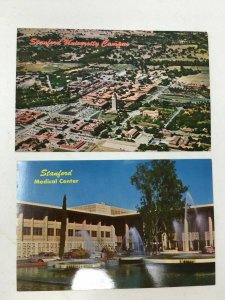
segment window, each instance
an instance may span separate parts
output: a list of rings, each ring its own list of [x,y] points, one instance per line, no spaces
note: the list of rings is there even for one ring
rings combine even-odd
[[[54,236],[54,228],[48,228],[48,236]]]
[[[68,236],[73,236],[73,229],[68,229]]]
[[[101,231],[101,237],[104,238],[104,231]]]
[[[56,236],[60,236],[61,234],[61,229],[56,229]]]
[[[92,231],[91,234],[92,237],[97,237],[97,231]]]
[[[110,238],[110,232],[106,232],[106,238]]]
[[[42,228],[38,227],[34,227],[33,230],[33,235],[42,235]]]
[[[23,235],[30,235],[31,233],[31,228],[29,227],[23,227]]]

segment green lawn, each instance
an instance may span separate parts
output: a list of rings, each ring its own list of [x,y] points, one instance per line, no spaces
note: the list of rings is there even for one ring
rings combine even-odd
[[[18,64],[17,62],[17,70],[19,71],[34,72],[52,73],[61,70],[66,70],[80,66],[76,63],[54,63],[46,62],[28,63],[23,63],[19,62]]]
[[[117,115],[115,114],[102,114],[101,117],[101,119],[107,122],[108,121],[114,121],[116,119]]]

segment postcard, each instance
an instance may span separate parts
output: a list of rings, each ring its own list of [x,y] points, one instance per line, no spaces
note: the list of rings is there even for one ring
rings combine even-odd
[[[212,179],[212,163],[210,159],[179,159],[177,160],[119,160],[109,161],[103,160],[81,161],[18,161],[17,166],[17,291],[41,291],[148,288],[215,285],[215,233]]]
[[[16,136],[15,147],[16,151],[43,151],[107,152],[180,151],[211,151],[211,128],[208,41],[207,32],[104,30],[58,29],[42,29],[20,28],[17,34],[16,106]]]

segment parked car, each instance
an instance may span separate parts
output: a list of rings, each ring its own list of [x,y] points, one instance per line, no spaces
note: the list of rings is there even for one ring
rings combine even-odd
[[[64,259],[74,258],[73,257],[72,251],[67,251],[69,252],[65,252],[63,256]]]
[[[215,248],[211,246],[205,246],[203,250],[203,253],[207,254],[211,254],[215,253]]]
[[[40,252],[38,255],[34,256],[31,258],[32,262],[45,262],[59,259],[59,258],[55,253],[51,252]]]

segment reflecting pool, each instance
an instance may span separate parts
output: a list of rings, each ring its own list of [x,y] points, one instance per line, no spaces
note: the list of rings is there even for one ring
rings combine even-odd
[[[210,271],[200,272],[183,272],[182,270],[174,272],[167,269],[165,265],[143,264],[122,264],[124,265],[115,264],[111,265],[107,265],[103,268],[88,268],[64,270],[58,270],[50,269],[46,267],[20,268],[17,269],[17,291],[41,291],[64,290],[102,289],[125,288],[140,288],[163,287],[190,286],[212,285],[215,284],[215,272]]]

